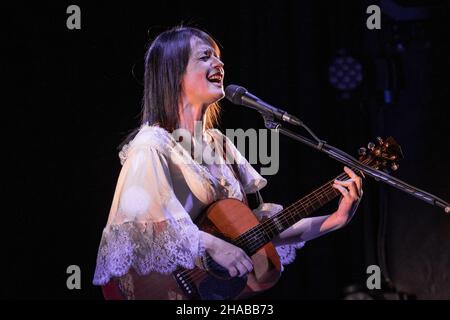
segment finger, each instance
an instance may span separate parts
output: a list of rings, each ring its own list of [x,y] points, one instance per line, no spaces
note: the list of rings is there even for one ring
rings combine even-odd
[[[337,189],[342,195],[342,196],[347,197],[349,192],[348,191],[347,189],[340,185],[335,183],[334,185],[333,183],[333,188]]]
[[[344,170],[350,178],[354,180],[354,181],[358,183],[357,184],[361,182],[361,177],[352,170],[349,168],[345,166],[344,165]]]
[[[246,267],[243,263],[239,262],[237,263],[236,264],[236,268],[238,269],[239,273],[239,277],[242,277],[248,273],[248,271]]]
[[[362,197],[362,180],[360,177],[356,179],[355,182],[356,183],[359,197]]]
[[[244,252],[244,260],[245,260],[247,264],[245,265],[250,265],[253,269],[253,262],[249,256]]]
[[[354,180],[357,185],[358,191],[358,193],[361,197],[362,185],[362,180],[360,176],[359,176],[353,171],[349,168],[345,166],[344,165],[344,170],[347,174],[348,176]]]
[[[349,187],[354,181],[351,179],[347,179],[349,180],[334,180],[334,184],[336,184],[344,187],[345,188],[349,188]]]
[[[356,200],[359,199],[359,195],[356,183],[354,182],[356,181],[351,180],[348,185],[348,189],[351,197]]]
[[[344,166],[344,170],[350,178],[356,178],[357,176],[355,172],[346,166]]]
[[[250,259],[250,261],[246,260],[244,260],[243,259],[242,264],[245,266],[247,270],[247,272],[251,272],[253,269],[253,265],[251,261]]]
[[[334,180],[334,183],[347,187],[347,186],[351,180],[352,179],[347,179],[349,180]]]
[[[239,273],[238,269],[234,266],[230,266],[228,269],[228,271],[231,277],[236,277]]]
[[[347,188],[349,190],[350,194],[353,198],[357,199],[360,197],[360,193],[357,186],[356,182],[352,179],[350,179],[343,181],[335,180],[335,184],[336,183]]]
[[[245,252],[244,250],[240,249],[239,248],[239,253],[237,257],[239,260],[237,261],[244,261],[244,259],[248,263],[252,265],[253,263],[252,261]]]

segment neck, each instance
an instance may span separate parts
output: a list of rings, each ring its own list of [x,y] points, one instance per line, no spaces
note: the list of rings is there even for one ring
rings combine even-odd
[[[195,126],[195,121],[202,121],[206,109],[205,105],[199,104],[192,104],[188,102],[183,100],[183,101],[179,109],[180,123],[180,127],[186,129],[192,134],[194,134]]]

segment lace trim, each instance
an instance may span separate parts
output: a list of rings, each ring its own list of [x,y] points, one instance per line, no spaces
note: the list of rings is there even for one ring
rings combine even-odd
[[[305,244],[305,242],[302,242],[304,241],[293,244],[278,246],[276,246],[276,249],[281,261],[282,265],[286,265],[291,263],[295,260],[296,256],[296,251],[297,249],[301,249]]]
[[[287,245],[276,246],[275,247],[279,256],[282,265],[286,265],[291,263],[295,260],[296,256],[296,250],[301,248],[305,245],[306,241],[302,241]],[[270,217],[284,209],[281,205],[272,203],[263,203],[261,197],[261,203],[259,207],[253,210],[254,214],[261,220],[265,217]]]
[[[180,220],[168,220],[161,222],[148,224],[135,222],[129,222],[119,225],[111,225],[104,229],[97,257],[97,262],[93,283],[97,285],[103,285],[109,282],[112,277],[120,277],[128,273],[131,267],[140,275],[146,275],[153,271],[165,274],[173,272],[180,266],[189,269],[194,268],[195,259],[199,256],[204,254],[205,248],[200,240],[198,227],[188,217]]]

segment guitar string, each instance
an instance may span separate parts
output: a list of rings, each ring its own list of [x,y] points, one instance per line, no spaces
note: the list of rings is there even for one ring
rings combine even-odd
[[[317,191],[321,190],[320,192],[322,193],[332,191],[338,191],[330,186],[331,181],[312,192],[308,195],[303,198],[304,201],[299,201],[288,207],[281,212],[286,216],[292,216],[292,212],[289,212],[290,210],[298,208],[301,206],[303,210],[307,212],[307,208],[312,207],[314,212],[315,208],[312,204],[311,198],[314,198],[320,202],[320,200],[317,195],[321,193]],[[186,275],[190,276],[191,280],[195,281],[205,275],[202,269],[196,269],[192,270],[188,270],[182,271],[177,274]],[[261,241],[254,241],[249,243],[251,252],[261,245]],[[233,243],[239,246],[240,242],[245,242],[250,237],[241,237],[236,240]],[[209,255],[206,259],[206,263],[210,262],[212,259]],[[345,174],[342,174],[335,179],[341,178],[341,176],[345,176]],[[306,209],[302,202],[307,202]],[[278,219],[283,220],[288,220],[288,218]],[[267,225],[267,220],[265,223],[260,223]],[[246,234],[249,232],[247,230]],[[253,246],[256,244],[256,247]]]
[[[296,209],[301,206],[305,212],[307,208],[312,207],[314,212],[315,208],[312,204],[312,197],[320,201],[316,194],[322,188],[321,192],[338,191],[333,188],[329,185],[333,183],[328,181],[328,183],[309,194],[301,199],[304,201],[299,201],[291,205],[281,212],[286,216],[293,215],[289,210]],[[192,280],[196,280],[199,278],[195,276],[204,274],[203,269],[199,269],[189,270],[190,269],[178,273],[184,276],[185,275],[190,276]],[[232,243],[238,245],[248,240],[249,236],[241,237]],[[250,242],[251,250],[255,250],[254,245],[260,246],[260,242],[254,241]],[[210,262],[213,259],[208,255],[206,263]],[[268,220],[258,225],[268,225]],[[284,220],[285,223],[289,218],[279,218],[279,220]],[[337,179],[342,178],[340,177],[345,175],[341,175],[337,177]],[[252,230],[250,229],[244,234],[248,234],[247,233]],[[306,202],[306,209],[303,202]]]
[[[307,212],[307,208],[310,207],[314,210],[318,210],[314,207],[314,203],[318,201],[320,204],[319,208],[324,205],[319,197],[324,194],[327,195],[331,192],[330,191],[334,193],[330,199],[328,196],[321,198],[326,199],[325,204],[329,201],[333,199],[337,195],[339,195],[339,191],[332,187],[334,180],[341,180],[345,178],[349,178],[346,173],[342,173],[334,179],[329,181],[320,187],[314,190],[304,197],[273,216],[268,220],[264,221],[257,225],[246,231],[245,234],[251,235],[251,233],[255,233],[257,228],[258,229],[261,225],[263,229],[268,224],[273,224],[271,220],[277,217],[284,222],[290,222],[290,219],[295,217],[298,213],[299,205]],[[241,236],[242,240],[248,240]],[[293,210],[291,209],[295,209],[294,212],[288,212]],[[369,159],[366,164],[370,162]],[[306,204],[306,209],[305,207],[303,204]]]
[[[281,212],[279,214],[283,213],[283,216],[278,218],[280,220],[285,220],[282,222],[286,222],[295,215],[299,213],[295,212],[289,212],[293,209],[297,209],[301,206],[304,211],[308,214],[307,210],[311,207],[313,212],[317,209],[313,206],[314,200],[321,202],[320,198],[317,196],[328,193],[332,190],[338,196],[339,192],[331,186],[334,180],[332,180],[327,183],[319,188],[315,190],[295,203],[291,205]],[[179,272],[179,274],[183,275],[188,275],[194,281],[200,278],[204,275],[204,270],[200,269],[195,269],[193,270],[187,270]],[[250,242],[250,250],[252,251],[261,246],[261,240]],[[238,245],[248,240],[248,236],[244,237],[241,237],[234,241],[234,244]],[[340,174],[336,179],[340,180],[342,178],[346,176],[346,174]],[[263,225],[267,226],[270,221],[265,221],[257,226]],[[206,259],[206,263],[210,262],[212,259],[209,255]],[[332,200],[335,196],[329,199],[327,195],[326,200]],[[248,234],[247,233],[252,230],[250,229],[244,234]],[[303,205],[305,203],[307,208]]]
[[[204,270],[200,269],[196,269],[192,270],[186,270],[179,273],[184,276],[187,275],[189,276],[191,281],[195,281],[200,279],[208,275],[208,273],[205,273]],[[250,250],[254,250],[264,244],[264,240],[261,244],[261,239],[257,241],[250,242]],[[204,260],[206,260],[206,264],[212,261],[213,259],[209,256]],[[308,204],[306,208],[312,207],[314,209],[311,211],[315,211],[314,207]],[[241,241],[235,241],[234,243],[239,246],[239,242],[243,242]],[[296,205],[291,207],[290,208],[290,209],[295,208],[300,206]],[[309,203],[310,202],[312,197],[311,196],[307,199]],[[301,204],[303,208],[305,208],[302,204],[303,203],[299,203]],[[333,187],[332,191],[336,191]],[[246,240],[243,238],[239,240]],[[289,214],[285,215],[289,217]],[[331,190],[331,189],[328,188],[328,190]]]
[[[263,229],[263,235],[267,234],[266,227],[268,227],[273,237],[273,218],[275,218],[282,223],[290,222],[291,219],[297,220],[295,216],[299,214],[298,210],[301,206],[307,217],[308,214],[309,216],[308,209],[312,208],[313,213],[316,209],[313,204],[318,201],[320,205],[319,208],[334,198],[339,195],[339,191],[332,187],[333,182],[337,179],[340,180],[348,176],[345,172],[334,179],[308,194],[300,200],[292,204],[269,219],[246,231],[244,235],[232,242],[238,246],[248,241],[250,251],[254,251],[266,242],[261,237],[261,233],[259,229]],[[205,274],[203,269],[188,269],[177,273],[184,276],[188,275],[191,279],[195,281],[196,276]],[[326,200],[323,205],[320,197],[323,193],[327,196],[321,198]],[[206,263],[209,263],[212,259],[209,255],[206,259]],[[254,237],[259,238],[256,242],[253,238],[250,242],[248,238]],[[329,198],[328,195],[331,192],[336,193]]]
[[[321,198],[322,199],[327,199],[327,201],[331,200],[335,197],[333,195],[330,199],[328,196],[320,198],[320,195],[329,193],[331,191],[339,192],[332,187],[332,180],[312,192],[306,196],[301,199],[303,200],[294,203],[269,219],[276,218],[283,223],[288,222],[297,214],[298,208],[301,206],[307,212],[310,206],[314,210],[316,210],[314,203],[318,201],[323,205]],[[265,220],[245,232],[245,234],[238,238],[233,242],[236,244],[242,244],[242,242],[248,242],[252,237],[256,236],[260,236],[261,230],[258,231],[257,229],[267,229],[268,226],[273,231],[273,224],[271,220]],[[339,179],[344,177],[344,175],[340,175],[335,179]],[[295,212],[290,212],[293,208]],[[250,247],[251,250],[255,248]]]
[[[306,205],[306,208],[312,207],[315,212],[315,208],[311,205],[311,198],[317,198],[316,194],[309,194],[302,199],[306,201],[299,201],[295,203],[288,207],[281,212],[287,216],[293,214],[288,210],[296,209],[301,206],[304,211],[306,211],[305,206],[303,206],[302,202],[306,202],[310,203]],[[189,276],[191,281],[196,281],[203,277],[209,275],[203,271],[205,270],[198,268],[194,269],[189,269],[182,271],[177,274],[184,276]],[[325,185],[312,192],[315,193],[321,189],[325,189],[320,192],[327,191],[325,192],[334,191],[338,191],[328,185],[333,182],[330,182]],[[232,243],[238,246],[244,242],[248,240],[249,236],[245,237],[241,237]],[[250,246],[252,251],[259,247],[261,244],[260,240],[250,242]],[[208,255],[205,262],[206,264],[214,260]],[[264,224],[267,225],[267,221],[258,225]],[[282,220],[287,220],[287,218],[283,218]],[[245,234],[251,230],[250,228]]]

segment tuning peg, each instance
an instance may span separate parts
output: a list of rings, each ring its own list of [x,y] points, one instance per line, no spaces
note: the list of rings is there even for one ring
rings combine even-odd
[[[374,150],[375,146],[376,145],[372,142],[369,142],[368,145],[368,149],[372,151]]]
[[[382,145],[384,141],[383,140],[381,137],[377,137],[376,139],[380,146],[381,145]]]
[[[363,147],[362,147],[358,149],[358,155],[363,156],[365,156],[367,153],[367,149]]]
[[[391,169],[394,171],[398,170],[399,166],[398,164],[394,162],[393,164],[392,162]]]

